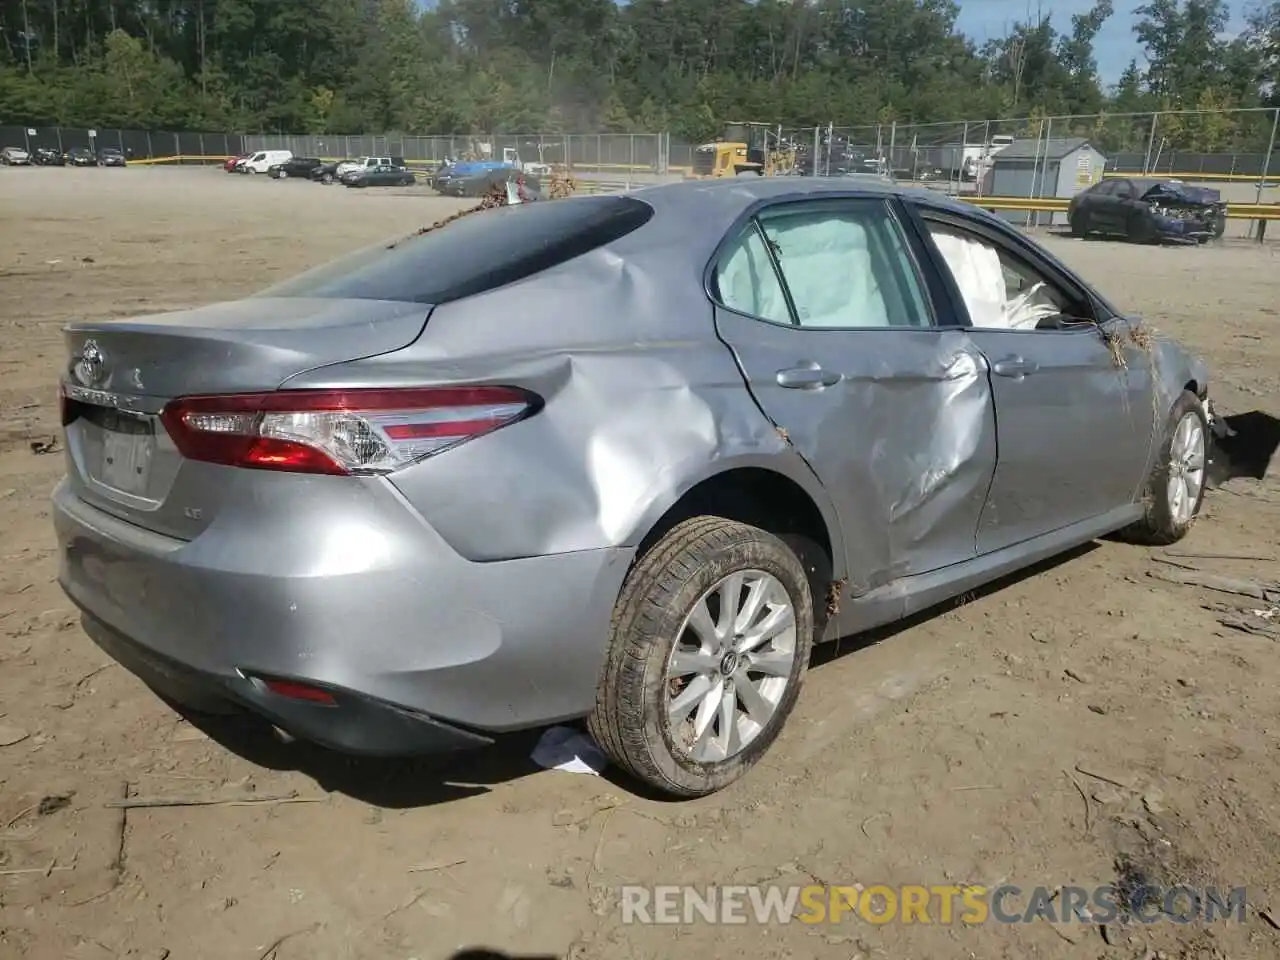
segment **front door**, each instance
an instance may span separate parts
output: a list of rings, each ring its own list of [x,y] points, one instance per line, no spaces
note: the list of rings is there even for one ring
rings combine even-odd
[[[998,429],[998,461],[978,532],[977,549],[982,555],[1132,504],[1144,480],[1155,419],[1150,360],[1127,338],[1125,321],[1097,317],[1092,297],[1029,246],[961,216],[923,214],[931,241],[951,270],[958,299],[970,322],[969,335],[989,363]]]
[[[717,331],[733,350],[758,405],[807,462],[830,495],[843,529],[851,592],[856,596],[894,580],[973,558],[975,532],[995,464],[995,428],[992,399],[982,360],[964,330],[937,327],[894,203],[860,198],[779,203],[763,209],[724,252],[714,273]]]

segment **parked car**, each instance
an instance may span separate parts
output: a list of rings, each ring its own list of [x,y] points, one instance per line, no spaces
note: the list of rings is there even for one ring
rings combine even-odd
[[[1068,218],[1073,235],[1084,237],[1091,234],[1115,236],[1142,243],[1166,241],[1189,243],[1202,243],[1222,236],[1226,227],[1227,207],[1219,190],[1188,185],[1178,180],[1134,177],[1107,177],[1072,198],[1068,206]]]
[[[7,146],[0,150],[0,163],[7,165],[30,165],[31,161],[30,155],[27,150],[19,147],[11,146]]]
[[[97,159],[94,153],[86,147],[75,147],[67,152],[67,160],[70,166],[82,167],[96,166]]]
[[[276,179],[300,178],[309,179],[313,171],[323,164],[319,158],[307,158],[293,157],[283,163],[271,166],[268,171],[269,175]]]
[[[225,172],[230,173],[237,172],[238,168],[242,162],[252,158],[253,154],[249,153],[245,153],[233,157],[229,157],[223,164]]]
[[[338,178],[337,169],[341,164],[341,160],[323,163],[311,171],[310,178],[314,181],[322,183],[327,185],[336,182]]]
[[[342,181],[347,187],[361,188],[373,186],[412,186],[416,182],[414,173],[403,166],[380,165],[376,167],[360,169],[345,176]]]
[[[97,161],[99,166],[104,167],[123,167],[127,165],[126,155],[118,148],[110,147],[106,147],[98,150]]]
[[[50,147],[40,147],[31,152],[31,162],[36,165],[49,166],[64,166],[66,163],[66,157],[60,150]]]
[[[337,179],[341,180],[347,175],[363,169],[371,169],[382,166],[405,167],[404,157],[362,157],[356,160],[348,160],[340,162],[335,169],[335,175]]]
[[[293,158],[292,152],[287,150],[267,150],[257,152],[248,158],[238,163],[235,171],[242,174],[267,174],[271,167],[281,165]]]
[[[171,700],[193,710],[245,709],[292,735],[352,753],[409,754],[484,745],[500,732],[584,717],[598,744],[624,770],[670,795],[709,794],[739,777],[769,749],[797,699],[813,645],[907,616],[1104,534],[1168,544],[1188,532],[1202,501],[1213,421],[1206,368],[1166,337],[1154,338],[1072,270],[999,218],[939,193],[866,178],[751,178],[681,183],[481,211],[321,267],[244,300],[130,320],[75,320],[64,329],[69,358],[60,384],[67,473],[52,495],[60,580],[93,640]]]
[[[508,183],[521,179],[534,190],[540,189],[537,178],[524,175],[517,168],[498,162],[462,162],[438,171],[432,179],[433,188],[442,195],[464,197],[480,197],[502,188]]]

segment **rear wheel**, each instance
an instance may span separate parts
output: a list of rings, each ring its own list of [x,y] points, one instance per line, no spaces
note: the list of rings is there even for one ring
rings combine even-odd
[[[327,172],[321,175],[321,182],[326,185],[331,185],[334,180],[334,174]]]
[[[676,796],[698,796],[717,791],[745,774],[769,748],[796,702],[808,662],[814,630],[809,580],[794,552],[777,537],[761,529],[715,516],[702,516],[677,525],[648,550],[631,571],[617,600],[608,655],[588,728],[601,747],[624,770],[653,787]]]
[[[1191,391],[1184,391],[1172,408],[1163,441],[1144,493],[1145,515],[1141,520],[1121,531],[1121,537],[1132,542],[1154,545],[1171,544],[1183,538],[1192,526],[1203,500],[1208,453],[1208,423],[1201,401]]]
[[[1071,235],[1078,238],[1082,238],[1086,237],[1089,231],[1089,223],[1087,215],[1085,212],[1077,210],[1071,215],[1069,223]]]

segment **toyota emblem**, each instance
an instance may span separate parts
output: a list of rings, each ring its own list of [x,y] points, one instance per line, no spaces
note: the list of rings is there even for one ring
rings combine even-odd
[[[105,369],[105,356],[94,340],[90,339],[85,341],[79,358],[74,367],[74,375],[81,384],[87,387],[97,386],[103,377]]]

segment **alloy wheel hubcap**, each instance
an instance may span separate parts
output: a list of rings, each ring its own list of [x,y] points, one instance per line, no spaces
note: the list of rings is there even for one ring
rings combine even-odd
[[[798,645],[795,610],[786,589],[776,577],[761,570],[744,570],[723,577],[697,600],[681,625],[665,671],[668,732],[674,745],[692,760],[702,763],[723,762],[740,752],[768,727],[790,683]]]
[[[1170,445],[1170,458],[1167,494],[1170,513],[1174,521],[1180,525],[1187,523],[1193,517],[1204,481],[1206,461],[1205,450],[1205,434],[1200,418],[1194,413],[1187,413],[1180,420],[1174,430]]]

